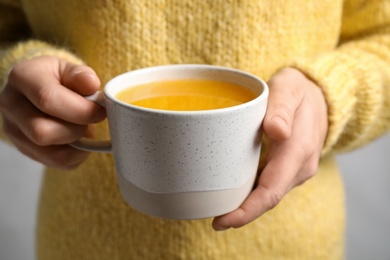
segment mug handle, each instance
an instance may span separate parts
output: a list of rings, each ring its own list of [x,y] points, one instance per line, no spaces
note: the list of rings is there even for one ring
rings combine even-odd
[[[112,147],[111,142],[110,140],[100,141],[87,138],[84,137],[74,142],[69,144],[71,146],[80,150],[88,151],[92,152],[111,153],[112,151]],[[104,96],[102,92],[98,91],[93,94],[85,97],[85,98],[98,104],[104,107],[105,107],[104,100]]]

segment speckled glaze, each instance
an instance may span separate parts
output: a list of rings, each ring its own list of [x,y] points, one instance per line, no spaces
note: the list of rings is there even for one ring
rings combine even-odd
[[[127,203],[144,213],[165,218],[184,219],[193,219],[209,217],[223,214],[233,210],[240,206],[252,189],[258,167],[261,144],[261,124],[267,107],[268,88],[265,82],[254,76],[244,72],[222,67],[205,65],[171,65],[143,69],[122,74],[108,82],[104,89],[105,103],[107,111],[112,146],[121,193]],[[152,81],[179,79],[187,79],[196,78],[219,80],[235,83],[251,89],[259,95],[256,99],[241,105],[220,109],[201,111],[167,111],[137,107],[117,100],[114,96],[123,89]]]

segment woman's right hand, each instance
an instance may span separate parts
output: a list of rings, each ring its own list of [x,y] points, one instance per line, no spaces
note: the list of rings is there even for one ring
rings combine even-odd
[[[82,97],[94,93],[100,88],[100,81],[96,74],[91,68],[84,65],[77,65],[55,57],[43,56],[26,61],[22,61],[13,67],[9,74],[8,80],[3,90],[0,94],[0,112],[3,120],[3,131],[6,137],[25,155],[49,167],[66,170],[74,169],[87,158],[88,152],[78,150],[68,145],[86,135],[89,125],[103,120],[106,116],[105,109],[93,102]]]

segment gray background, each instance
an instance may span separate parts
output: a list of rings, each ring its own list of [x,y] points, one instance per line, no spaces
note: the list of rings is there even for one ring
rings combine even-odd
[[[338,159],[343,173],[347,195],[347,212],[348,216],[347,239],[347,259],[352,260],[368,259],[383,260],[390,260],[390,140],[390,136],[386,136],[363,148],[348,154],[339,155]],[[15,149],[0,142],[0,260],[34,260],[34,230],[36,214],[42,167],[38,164],[19,154]]]

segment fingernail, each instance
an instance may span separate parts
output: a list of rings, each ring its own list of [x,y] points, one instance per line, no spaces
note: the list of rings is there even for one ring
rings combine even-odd
[[[216,226],[213,228],[217,231],[224,231],[229,229],[231,227],[221,226]]]

